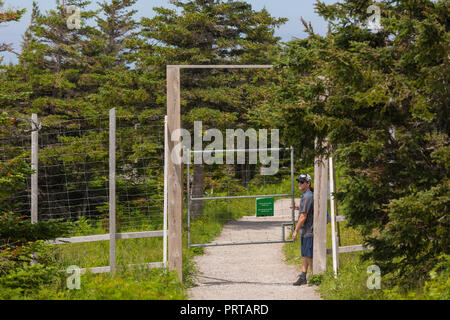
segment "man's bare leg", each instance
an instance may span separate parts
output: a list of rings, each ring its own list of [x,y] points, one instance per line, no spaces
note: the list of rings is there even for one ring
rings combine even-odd
[[[308,270],[308,266],[312,273],[312,258],[304,258],[306,257],[302,258],[305,259],[306,265],[306,266],[305,270],[302,269],[303,272],[307,272]]]

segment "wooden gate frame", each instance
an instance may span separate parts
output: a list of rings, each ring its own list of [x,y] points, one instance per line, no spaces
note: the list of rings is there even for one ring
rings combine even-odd
[[[244,69],[267,68],[272,68],[272,65],[166,65],[167,97],[167,104],[168,150],[168,214],[168,262],[169,270],[176,270],[180,283],[182,280],[182,201],[183,177],[181,159],[181,155],[173,153],[175,146],[180,143],[180,135],[173,137],[173,134],[176,130],[181,129],[180,102],[180,69]]]

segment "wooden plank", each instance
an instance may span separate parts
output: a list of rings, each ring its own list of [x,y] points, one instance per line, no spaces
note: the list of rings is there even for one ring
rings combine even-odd
[[[314,163],[314,223],[318,218],[320,210],[320,184],[322,171],[320,165],[317,158],[315,158]],[[313,274],[320,273],[318,270],[318,265],[317,260],[318,252],[316,246],[313,246]],[[314,232],[313,241],[314,245],[318,238],[317,235],[316,228],[314,228]],[[317,138],[315,143],[317,146]]]
[[[111,269],[110,266],[105,266],[103,267],[81,268],[80,270],[81,274],[85,274],[88,270],[93,273],[105,273],[110,272]],[[164,262],[156,262],[154,263],[132,264],[129,264],[128,267],[137,266],[146,266],[150,268],[162,268],[164,264],[162,263]],[[116,270],[118,268],[120,268],[120,266],[116,266]]]
[[[116,263],[116,194],[115,190],[116,168],[116,115],[115,108],[110,110],[109,117],[109,214],[110,250],[110,271],[113,272],[115,271]]]
[[[346,218],[343,216],[335,216],[335,222],[342,222],[346,221]],[[331,223],[331,217],[327,217],[327,223]]]
[[[338,253],[356,252],[359,251],[371,250],[373,248],[371,247],[366,247],[362,245],[350,245],[352,246],[348,246],[338,247]],[[332,249],[330,248],[327,249],[327,254],[332,254]]]
[[[137,232],[120,233],[116,233],[116,239],[133,239],[142,238],[159,237],[163,237],[164,235],[164,231],[162,230],[157,230],[153,231]]]
[[[166,114],[165,118],[164,133],[164,200],[163,223],[163,229],[164,233],[163,238],[163,259],[164,267],[167,268],[167,259],[168,237],[168,232],[167,234],[168,226],[168,220],[167,222],[168,216],[167,212],[168,202],[168,154],[169,156],[168,149],[168,135],[167,120],[168,118]]]
[[[328,181],[328,162],[323,158],[315,158],[314,177],[314,237],[313,244],[314,242],[313,251],[313,274],[321,274],[326,272],[326,243],[327,221],[327,215]],[[317,139],[316,141],[316,148],[317,146]]]
[[[321,168],[322,172],[321,176],[320,203],[320,210],[318,218],[319,223],[318,238],[318,242],[315,243],[315,247],[318,247],[318,264],[319,270],[316,270],[320,273],[326,273],[326,258],[327,236],[327,224],[328,184],[328,159],[323,158]],[[314,228],[315,230],[318,224],[314,223]]]
[[[101,234],[99,235],[81,236],[62,238],[57,238],[54,240],[47,241],[51,244],[81,243],[101,241],[105,241],[110,239],[110,234]],[[161,237],[165,234],[163,230],[156,230],[154,231],[137,232],[123,233],[116,233],[116,239],[133,239],[140,238]]]
[[[181,283],[182,280],[182,184],[181,155],[174,153],[175,146],[179,144],[181,139],[179,136],[174,138],[173,134],[175,130],[180,129],[181,122],[180,115],[180,68],[175,66],[167,66],[167,111],[168,121],[167,125],[168,129],[168,150],[169,154],[168,161],[168,223],[169,270],[176,270]]]
[[[354,252],[368,250],[373,249],[370,247],[366,247],[362,245],[350,245],[352,246],[347,246],[339,247],[338,249],[339,253],[352,252]]]
[[[55,244],[76,243],[82,243],[89,242],[102,241],[109,240],[110,238],[110,234],[99,234],[101,235],[81,236],[72,237],[64,238],[57,238],[54,240],[47,241],[51,244]]]
[[[220,69],[218,68],[225,69],[223,68],[230,69],[248,69],[267,68],[271,68],[274,66],[272,65],[167,65],[167,68],[186,69]]]

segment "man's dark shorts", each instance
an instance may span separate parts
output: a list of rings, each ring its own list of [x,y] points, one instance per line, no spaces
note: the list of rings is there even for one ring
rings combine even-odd
[[[301,256],[311,258],[313,255],[313,237],[301,237]]]

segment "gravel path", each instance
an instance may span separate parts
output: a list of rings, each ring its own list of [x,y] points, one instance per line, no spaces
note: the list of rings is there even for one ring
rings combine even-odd
[[[298,267],[286,264],[282,249],[283,243],[263,244],[241,245],[206,247],[203,255],[194,258],[200,272],[195,277],[197,285],[189,290],[190,300],[311,300],[321,299],[314,286],[293,286],[292,283],[296,281],[300,271]],[[225,225],[221,235],[213,242],[220,243],[235,241],[281,240],[281,223],[290,221],[290,199],[281,199],[275,202],[275,215],[271,217],[263,217],[247,216]]]

